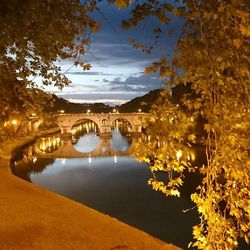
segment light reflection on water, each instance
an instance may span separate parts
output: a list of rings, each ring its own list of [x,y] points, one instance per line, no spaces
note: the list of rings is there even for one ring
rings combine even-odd
[[[129,143],[128,139],[123,136],[122,135],[116,128],[112,133],[112,137],[110,143],[113,149],[114,149],[119,152],[127,151],[128,150],[130,146],[130,141]]]
[[[94,132],[86,134],[79,138],[79,139],[75,145],[74,146],[77,151],[85,153],[89,153],[95,150],[99,143],[99,138]]]
[[[198,222],[197,213],[193,210],[184,214],[181,210],[193,207],[189,199],[190,190],[192,189],[195,182],[193,176],[186,180],[187,184],[184,188],[184,195],[180,198],[171,197],[167,198],[161,193],[154,191],[146,184],[151,175],[147,164],[137,162],[133,157],[116,155],[108,157],[91,157],[91,153],[89,157],[83,158],[57,159],[51,160],[42,167],[43,159],[38,159],[35,163],[29,162],[25,163],[27,167],[18,168],[18,164],[12,169],[13,173],[41,186],[49,190],[56,192],[69,198],[80,202],[91,207],[145,231],[163,240],[185,248],[192,239],[192,226]],[[91,152],[97,147],[100,140],[94,133],[89,133],[81,137],[74,146],[79,152]],[[110,144],[116,151],[127,151],[132,141],[122,136],[119,132],[114,131]],[[40,166],[39,171],[37,171],[37,166]]]

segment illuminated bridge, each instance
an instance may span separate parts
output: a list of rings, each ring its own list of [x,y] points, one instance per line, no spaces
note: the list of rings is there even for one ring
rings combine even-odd
[[[138,113],[101,113],[103,114],[97,113],[90,113],[68,114],[60,114],[55,116],[55,121],[60,129],[62,134],[72,134],[72,128],[77,125],[87,120],[93,122],[97,125],[100,136],[107,136],[111,135],[111,130],[114,126],[115,122],[119,120],[123,120],[127,122],[130,126],[130,131],[128,132],[135,133],[141,133],[142,129],[142,125],[148,115],[149,114],[140,112]],[[43,120],[38,120],[34,122],[33,127],[34,131],[36,131],[40,124],[43,123]]]

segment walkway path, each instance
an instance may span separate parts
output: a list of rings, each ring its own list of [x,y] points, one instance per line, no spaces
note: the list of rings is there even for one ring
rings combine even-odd
[[[19,146],[28,141],[27,138],[22,140],[17,140],[3,147],[0,144],[0,250],[20,250],[24,249],[41,250],[68,250],[78,250],[76,249],[86,250],[175,250],[179,248],[165,243],[143,232],[83,205],[41,188],[33,184],[24,181],[14,176],[10,173],[9,166],[10,154],[13,148]]]

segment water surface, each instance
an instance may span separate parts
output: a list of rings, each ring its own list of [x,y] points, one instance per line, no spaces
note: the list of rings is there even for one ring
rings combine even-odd
[[[13,173],[36,184],[93,208],[118,219],[128,224],[138,228],[162,240],[176,245],[186,249],[188,244],[192,239],[192,226],[199,223],[197,212],[194,208],[185,213],[182,211],[193,207],[194,205],[190,200],[190,195],[199,181],[199,176],[195,175],[187,175],[181,198],[171,197],[166,197],[162,193],[154,191],[147,185],[147,181],[151,176],[148,164],[142,163],[138,163],[134,157],[121,155],[127,152],[133,143],[133,139],[128,139],[116,131],[107,144],[107,138],[104,146],[100,145],[101,140],[95,133],[88,133],[76,140],[74,140],[72,145],[78,152],[82,152],[88,154],[83,158],[62,158],[50,159],[48,158],[53,151],[57,151],[65,143],[56,138],[58,144],[49,143],[55,148],[52,150],[45,150],[45,140],[42,141],[43,147],[36,145],[36,148],[40,148],[44,149],[43,158],[39,158],[34,151],[35,145],[25,151],[26,156],[19,161],[15,161],[12,167]],[[100,152],[111,156],[99,157],[90,153],[95,151],[97,147],[101,148]],[[205,160],[201,149],[197,148],[197,155],[196,160],[201,162]]]

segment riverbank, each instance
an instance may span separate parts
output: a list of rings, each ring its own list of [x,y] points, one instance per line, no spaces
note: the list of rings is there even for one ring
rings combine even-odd
[[[10,171],[9,164],[11,153],[14,149],[32,141],[32,138],[23,138],[25,139],[15,140],[9,143],[0,146],[0,176],[1,180],[0,191],[0,250],[15,249],[54,249],[108,250],[126,249],[141,250],[146,249],[158,250],[162,249],[167,250],[171,250],[180,249],[170,244],[167,244],[143,232],[83,205],[56,194],[43,189],[33,184],[20,179],[12,175]]]

